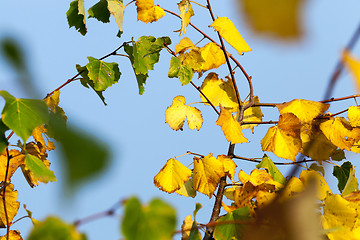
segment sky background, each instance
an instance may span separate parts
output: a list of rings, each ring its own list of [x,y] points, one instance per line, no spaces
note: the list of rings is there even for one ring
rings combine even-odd
[[[168,79],[167,74],[171,56],[163,51],[154,71],[150,71],[144,95],[140,96],[134,74],[129,61],[123,57],[112,57],[105,60],[111,62],[118,62],[122,74],[119,82],[104,92],[108,106],[104,105],[93,91],[85,88],[77,81],[61,89],[60,104],[69,119],[69,123],[90,133],[110,146],[112,154],[112,163],[105,173],[89,182],[71,197],[65,195],[61,160],[54,150],[50,155],[51,169],[55,172],[58,182],[41,185],[31,190],[19,170],[13,178],[13,183],[19,192],[19,201],[33,211],[33,216],[40,220],[49,215],[56,215],[71,222],[108,209],[120,200],[136,195],[145,203],[156,197],[160,197],[176,208],[178,215],[178,227],[187,215],[192,214],[196,202],[201,202],[204,207],[198,214],[198,222],[205,223],[209,220],[214,200],[200,194],[193,199],[159,191],[153,184],[153,178],[168,159],[190,151],[205,155],[212,153],[216,155],[227,153],[228,144],[219,126],[215,124],[217,116],[211,108],[198,104],[193,105],[202,111],[204,123],[200,131],[189,130],[186,124],[183,131],[174,132],[165,122],[165,109],[172,104],[173,96],[184,95],[188,103],[200,101],[199,94],[190,84],[182,87],[178,79]],[[331,74],[345,46],[359,23],[360,2],[355,0],[343,1],[324,1],[306,0],[302,14],[304,35],[301,40],[287,42],[253,33],[235,0],[225,0],[212,2],[215,15],[228,17],[233,21],[244,38],[253,50],[242,56],[234,55],[253,78],[254,92],[262,102],[280,103],[298,98],[313,100],[322,100]],[[34,1],[1,1],[0,38],[7,36],[15,37],[24,47],[34,83],[42,98],[76,74],[75,64],[86,65],[88,55],[99,58],[111,52],[124,42],[145,35],[170,36],[173,42],[172,49],[180,40],[178,34],[171,32],[180,28],[180,21],[169,14],[155,24],[145,24],[136,20],[136,9],[134,3],[125,9],[124,34],[120,39],[116,37],[118,28],[111,16],[111,23],[103,24],[94,19],[87,19],[88,34],[84,37],[73,28],[69,29],[65,14],[71,1]],[[119,218],[123,217],[120,210],[115,217],[105,218],[80,226],[79,230],[86,233],[89,239],[120,239]],[[260,142],[269,126],[259,126],[252,135],[250,130],[245,130],[245,136],[252,142],[236,146],[235,154],[245,157],[263,157]],[[0,58],[0,89],[5,90],[16,97],[29,97],[20,88],[14,72]],[[354,85],[348,74],[344,72],[336,86],[332,97],[340,97],[356,94]],[[211,24],[210,15],[203,9],[193,4],[195,15],[191,21],[216,39],[214,31],[206,27]],[[19,229],[24,237],[29,233],[32,223],[26,219],[14,225],[11,229]],[[248,87],[244,77],[237,73],[238,85],[243,100],[248,93]],[[278,112],[275,108],[263,108],[264,120],[277,120]],[[159,0],[154,3],[178,13],[176,1]],[[255,168],[255,164],[237,160],[238,168],[248,173]],[[354,103],[350,100],[343,103],[336,103],[329,111],[337,112]],[[202,37],[189,27],[186,35],[196,42]],[[335,193],[337,189],[330,166],[326,176],[333,184],[332,189]],[[355,166],[360,157],[351,153],[346,156]],[[193,158],[189,155],[178,159],[185,165],[190,164]],[[217,71],[222,78],[228,73],[224,65]],[[91,7],[96,1],[85,0],[85,9]],[[360,57],[359,43],[352,52]],[[268,153],[273,161],[282,161],[272,154]],[[201,79],[193,78],[194,84],[201,85]],[[290,168],[279,168],[285,176]],[[0,98],[0,109],[5,104]],[[0,234],[5,234],[6,230],[0,230]],[[229,51],[235,52],[228,46]]]

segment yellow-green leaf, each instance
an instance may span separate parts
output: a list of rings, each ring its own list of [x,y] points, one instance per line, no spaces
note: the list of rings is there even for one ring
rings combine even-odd
[[[173,99],[173,102],[171,106],[166,109],[165,115],[166,121],[173,130],[182,130],[185,120],[187,117],[189,128],[191,129],[195,129],[199,130],[201,128],[203,121],[201,113],[197,108],[188,106],[189,105],[185,105],[185,98],[182,96],[178,96]]]
[[[111,15],[112,14],[114,17],[115,21],[117,24],[119,28],[119,31],[122,32],[123,30],[123,21],[124,11],[123,0],[107,0],[108,5],[107,7]]]
[[[304,184],[305,187],[312,183],[316,184],[317,194],[318,199],[320,200],[324,200],[327,196],[327,195],[332,193],[329,186],[328,185],[324,178],[319,172],[312,170],[303,170],[300,174],[300,179]]]
[[[186,167],[178,161],[176,159],[170,158],[160,171],[154,178],[154,183],[156,187],[160,188],[160,190],[170,193],[172,193],[177,190],[179,190],[183,185],[184,187],[185,182],[188,181],[191,175],[191,170]]]
[[[191,5],[189,0],[182,0],[179,4],[178,2],[178,7],[180,11],[180,15],[182,24],[180,31],[180,36],[186,33],[186,27],[189,25],[191,16],[194,16],[194,12]]]
[[[178,53],[182,53],[189,49],[193,49],[191,48],[195,47],[191,40],[189,38],[185,37],[186,38],[181,39],[179,43],[175,46],[175,52]]]
[[[226,17],[219,17],[209,26],[212,27],[217,31],[218,31],[221,36],[233,47],[237,50],[240,55],[241,53],[251,51],[251,49],[242,37],[231,20]]]
[[[154,0],[136,0],[137,12],[137,19],[146,23],[153,22],[158,20],[164,16],[165,14],[164,10],[160,7],[155,5],[153,1]]]
[[[248,142],[248,141],[244,136],[242,132],[241,127],[238,121],[236,121],[231,113],[227,109],[221,108],[221,111],[218,119],[216,122],[217,125],[221,126],[221,128],[227,140],[233,144],[237,143],[241,143]]]

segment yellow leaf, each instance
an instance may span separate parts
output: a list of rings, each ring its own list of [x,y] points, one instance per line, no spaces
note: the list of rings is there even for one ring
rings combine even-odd
[[[207,71],[211,69],[217,68],[223,64],[226,63],[226,60],[223,52],[220,47],[216,44],[212,42],[211,42],[200,48],[200,51],[201,55],[205,62],[203,63],[201,68],[201,72],[203,72]]]
[[[195,47],[191,40],[189,38],[185,37],[184,38],[180,40],[179,45],[178,43],[175,47],[175,52],[178,53],[184,53],[186,50],[191,49]]]
[[[162,168],[159,172],[154,178],[154,183],[156,187],[163,191],[170,193],[172,193],[179,189],[184,185],[186,181],[188,181],[191,175],[191,170],[186,167],[178,161],[172,158],[167,161],[167,162]]]
[[[6,186],[5,194],[5,198],[6,210],[9,223],[9,225],[12,225],[13,218],[15,217],[18,211],[20,204],[17,200],[18,196],[18,192],[15,190],[14,192],[14,187],[11,183]],[[0,227],[5,227],[7,222],[6,219],[3,201],[1,200],[0,209]],[[1,199],[4,195],[4,193],[3,188],[0,192]]]
[[[224,196],[230,200],[235,201],[235,197],[234,195],[237,189],[242,188],[239,186],[234,186],[230,188],[226,188],[224,192]]]
[[[153,1],[154,0],[136,0],[137,12],[137,19],[146,23],[153,22],[158,20],[164,16],[165,16],[165,14],[164,10],[160,7],[155,5]]]
[[[319,128],[318,124],[304,124],[301,129],[301,133],[302,147],[301,153],[311,158],[311,159],[319,161],[324,160],[328,160],[332,154],[332,153],[338,148],[329,141],[325,136]]]
[[[20,165],[24,164],[25,159],[25,155],[16,150],[11,150],[10,149],[9,154],[11,157],[9,164],[9,166],[7,178],[7,182],[10,182],[13,175]],[[5,179],[6,170],[7,166],[7,156],[5,153],[7,152],[4,152],[4,153],[0,155],[0,180],[2,183]]]
[[[214,106],[221,106],[233,112],[238,110],[238,105],[235,91],[233,85],[231,81],[225,81],[218,78],[218,74],[211,72],[207,76],[202,84],[200,89],[209,100]],[[202,101],[206,102],[206,99],[200,94]]]
[[[57,106],[58,106],[60,101],[59,98],[60,94],[60,90],[55,91],[52,95],[51,95],[45,98],[44,100],[48,107],[49,107],[54,113]]]
[[[216,157],[218,158],[217,159],[221,161],[219,162],[222,162],[224,167],[224,171],[232,181],[235,173],[235,169],[237,166],[231,158],[225,155],[220,155]]]
[[[260,107],[250,107],[244,111],[243,123],[250,122],[261,122],[262,120],[263,115],[261,110]],[[244,124],[240,127],[242,127],[242,129],[246,129],[250,128],[252,131],[253,134],[254,132],[254,127],[259,125],[257,124]],[[259,99],[258,96],[254,96],[254,103],[259,103]],[[245,105],[249,102],[245,102],[245,104],[243,105]]]
[[[269,203],[270,203],[276,198],[277,194],[278,193],[273,192],[263,191],[258,191],[256,195],[257,204],[258,208],[260,208]]]
[[[0,237],[0,240],[23,240],[23,238],[21,236],[19,231],[17,230],[10,230],[9,232],[9,236],[7,239],[7,234],[4,236]]]
[[[350,106],[348,110],[348,118],[350,123],[352,127],[359,127],[360,125],[360,107],[358,106]]]
[[[271,175],[265,170],[253,169],[249,177],[249,175],[248,175],[242,170],[239,171],[239,180],[243,183],[250,182],[255,186],[259,186],[263,184],[266,184],[273,185],[278,189],[283,187],[284,186],[280,183],[275,181]]]
[[[359,90],[360,92],[360,60],[356,58],[348,51],[344,51],[343,55],[343,59],[342,59],[347,68],[352,75],[358,92]]]
[[[330,105],[314,101],[305,100],[301,99],[294,99],[292,101],[277,105],[277,107],[279,110],[280,114],[288,113],[292,113],[295,115],[304,123],[312,121],[314,118],[318,116],[324,112],[328,109]]]
[[[182,26],[180,30],[180,36],[186,33],[186,27],[189,25],[191,16],[194,16],[194,12],[191,5],[189,0],[182,0],[179,4],[178,2],[178,7],[180,11],[180,15],[182,22]]]
[[[233,47],[237,50],[240,55],[244,52],[252,51],[251,50],[251,49],[242,37],[231,20],[226,17],[219,17],[209,26],[212,27],[217,31],[218,31],[221,36]]]
[[[254,209],[254,205],[251,202],[251,200],[255,197],[259,190],[258,187],[254,186],[251,182],[247,182],[241,187],[236,189],[234,195],[235,200],[234,202],[237,208],[240,208],[248,206],[250,209]]]
[[[123,1],[121,0],[107,0],[108,6],[109,7],[107,7],[109,11],[114,17],[115,21],[117,24],[121,33],[123,30],[123,22],[124,10]]]
[[[299,152],[301,150],[302,144],[300,136],[300,131],[301,125],[300,121],[294,114],[290,113],[286,113],[279,116],[279,121],[278,125],[273,127],[269,128],[265,136],[261,141],[262,150],[272,152],[276,155],[281,158],[289,159],[295,162],[296,156]]]
[[[339,195],[330,195],[324,200],[324,205],[323,226],[325,230],[331,230],[327,234],[330,240],[341,240],[358,239],[359,236],[355,234],[354,230],[358,230],[359,226],[358,221],[358,217],[359,213],[357,209],[351,206],[350,202],[346,200]],[[357,224],[357,228],[353,228],[356,226]]]
[[[200,110],[194,107],[191,107],[187,105],[185,105],[185,98],[182,96],[178,96],[174,98],[171,106],[166,109],[165,115],[166,121],[173,130],[182,130],[185,120],[187,117],[188,124],[190,129],[195,129],[199,130],[202,126],[203,120]]]
[[[217,125],[221,126],[221,128],[227,140],[233,144],[237,143],[241,143],[248,142],[248,141],[244,136],[241,130],[241,126],[240,126],[239,122],[236,121],[231,113],[227,110],[221,107],[221,111],[218,119],[216,122]]]
[[[181,226],[182,240],[188,240],[189,238],[190,233],[193,223],[192,217],[193,216],[189,215],[188,216],[187,215],[183,221],[183,224]]]
[[[304,191],[305,187],[303,183],[299,178],[295,177],[291,177],[289,181],[285,186],[285,187],[282,192],[280,197],[279,198],[280,201],[284,201],[294,197],[296,194]]]
[[[205,157],[201,159],[194,156],[194,166],[193,181],[195,190],[196,190],[208,196],[211,198],[213,194],[216,189],[221,177],[225,175],[223,164],[210,153],[210,154]]]
[[[175,191],[178,194],[186,197],[190,197],[194,198],[196,195],[196,190],[194,188],[193,180],[191,177],[189,180],[185,182],[185,183],[179,190]]]
[[[348,179],[344,188],[341,195],[344,196],[348,195],[359,190],[358,185],[358,181],[356,177],[355,176],[355,169],[352,167],[350,170]]]
[[[303,182],[305,187],[308,186],[311,181],[314,180],[316,184],[317,192],[317,196],[319,200],[324,200],[327,196],[327,195],[332,193],[327,183],[324,178],[319,172],[311,170],[303,170],[300,174],[300,180]]]
[[[326,137],[328,139],[336,146],[342,149],[350,150],[353,145],[358,141],[360,140],[360,129],[351,127],[350,123],[345,120],[344,118],[340,117],[335,117],[337,118],[332,118],[320,124],[320,128]]]
[[[202,56],[199,47],[193,47],[190,51],[190,52],[181,53],[179,54],[179,58],[182,63],[182,65],[187,65],[191,67],[194,71],[196,71],[200,72],[203,64],[205,61]]]

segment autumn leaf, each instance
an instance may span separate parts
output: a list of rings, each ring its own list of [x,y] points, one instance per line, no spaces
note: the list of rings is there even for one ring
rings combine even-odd
[[[200,70],[198,70],[202,73],[211,69],[217,68],[221,66],[222,64],[226,63],[226,60],[223,52],[220,47],[216,44],[212,42],[210,42],[204,46],[199,49],[201,55],[204,60]]]
[[[276,155],[281,158],[289,159],[295,162],[297,153],[298,154],[301,149],[302,143],[300,136],[300,131],[301,125],[300,121],[294,114],[290,113],[285,113],[284,115],[280,115],[278,125],[273,127],[269,128],[265,136],[261,141],[262,150],[272,152]]]
[[[20,204],[17,200],[18,196],[18,191],[14,189],[14,185],[10,183],[6,186],[5,193],[2,187],[0,193],[1,198],[3,198],[4,194],[5,194],[5,201],[7,217],[10,226],[10,222],[12,224],[13,219],[16,215],[18,211]],[[4,204],[0,204],[0,227],[4,228],[5,227],[7,222],[5,214]]]
[[[321,131],[323,132],[326,138],[330,140],[333,144],[341,149],[343,149],[350,150],[351,148],[354,144],[355,143],[360,140],[360,128],[353,128],[348,121],[344,118],[340,117],[335,117],[337,118],[332,118],[328,120],[321,123],[320,126]]]
[[[235,169],[237,166],[231,158],[226,155],[221,155],[217,156],[217,159],[221,161],[219,162],[222,162],[224,167],[224,171],[226,174],[230,179],[232,181],[235,174]]]
[[[295,99],[291,101],[281,104],[276,105],[276,106],[279,110],[280,114],[288,113],[292,113],[300,119],[300,121],[304,122],[304,123],[312,121],[314,118],[318,116],[324,112],[328,109],[330,105],[328,104],[312,101],[300,99]]]
[[[193,178],[194,188],[198,191],[206,195],[211,198],[213,194],[216,189],[221,177],[224,176],[224,168],[222,162],[217,159],[210,154],[205,157],[201,159],[194,156],[194,167]]]
[[[181,29],[178,31],[180,32],[179,36],[180,36],[186,33],[186,27],[189,25],[191,16],[194,16],[194,12],[191,5],[189,0],[182,0],[179,4],[178,2],[178,7],[180,11],[180,15],[182,24]]]
[[[156,187],[163,191],[170,193],[180,189],[185,183],[187,181],[188,181],[191,175],[191,170],[186,167],[178,161],[176,159],[170,158],[160,171],[154,178],[154,183]]]
[[[124,11],[123,0],[107,0],[108,5],[107,7],[111,15],[113,15],[116,23],[117,23],[120,32],[123,32],[123,21]]]
[[[338,185],[337,185],[340,192],[342,192],[348,180],[350,175],[350,171],[352,167],[352,166],[351,162],[347,162],[349,161],[345,162],[339,167],[340,166],[334,166],[333,170],[333,174],[338,180]]]
[[[185,98],[182,96],[178,96],[174,98],[171,106],[166,109],[165,115],[166,121],[173,130],[182,130],[185,120],[187,117],[188,124],[190,129],[195,129],[199,130],[201,128],[203,121],[201,113],[197,108],[188,106],[189,105],[185,105]]]
[[[93,81],[94,85],[94,89],[97,91],[103,91],[117,82],[120,78],[121,73],[120,72],[117,63],[108,63],[97,59],[92,57],[88,57],[89,62],[86,66],[86,67],[88,71],[88,76],[91,81]]]
[[[184,85],[188,84],[191,81],[193,76],[193,72],[191,67],[186,65],[182,65],[180,61],[177,57],[172,57],[170,61],[170,68],[168,73],[168,77],[171,78],[178,77],[183,86]]]
[[[2,119],[0,119],[0,155],[3,152],[8,145],[9,143],[5,135],[5,132],[10,129],[2,122]]]
[[[299,38],[302,33],[301,19],[300,17],[302,6],[305,1],[301,0],[290,0],[292,1],[284,0],[269,1],[267,0],[238,0],[238,1],[242,8],[247,21],[252,27],[256,32],[266,34],[270,36],[275,36],[279,38]]]
[[[349,71],[353,77],[357,91],[359,91],[360,89],[360,60],[356,58],[348,51],[344,51],[342,60]]]
[[[202,84],[200,89],[203,93],[209,100],[214,106],[221,106],[226,109],[232,112],[237,111],[238,105],[235,91],[233,85],[231,81],[225,81],[218,78],[218,74],[211,72],[207,76]],[[200,94],[202,101],[207,102],[207,100]]]
[[[238,121],[236,121],[231,113],[231,112],[224,108],[221,108],[220,114],[218,119],[216,122],[217,125],[221,126],[221,128],[227,140],[233,144],[237,143],[241,143],[248,142],[248,141],[244,136],[242,132],[241,127]]]
[[[83,36],[85,35],[87,31],[85,21],[85,15],[84,4],[84,0],[75,0],[70,3],[70,7],[66,14],[68,22],[70,28],[73,27],[75,27]]]
[[[24,155],[17,150],[12,149],[12,150],[9,151],[9,155],[11,156],[9,164],[9,168],[7,171],[7,177],[6,182],[10,182],[13,175],[18,168],[19,167],[25,162],[25,155]],[[6,152],[2,152],[4,153],[0,154],[0,181],[4,181],[7,167],[7,160],[8,156],[7,156]]]
[[[186,197],[190,197],[194,198],[196,195],[196,190],[194,188],[193,180],[191,177],[189,180],[185,182],[185,183],[180,189],[175,191],[178,195],[184,196]]]
[[[186,50],[194,48],[195,46],[189,38],[185,37],[184,38],[180,40],[180,41],[175,47],[175,52],[178,53],[184,53]]]
[[[240,182],[244,183],[249,182],[254,186],[259,186],[263,184],[266,184],[273,185],[278,189],[283,187],[283,184],[279,182],[274,180],[274,178],[265,170],[255,169],[251,172],[250,176],[247,174],[242,170],[239,171],[239,178]]]
[[[349,122],[352,127],[360,127],[360,107],[358,106],[350,106],[348,110],[348,116]]]
[[[304,184],[299,178],[295,177],[291,177],[288,181],[281,193],[280,197],[279,195],[279,200],[281,201],[285,201],[295,196],[299,193],[304,191],[305,187]]]
[[[261,107],[250,107],[244,111],[243,123],[241,127],[243,128],[241,129],[246,129],[250,128],[252,131],[253,134],[254,132],[254,127],[259,125],[257,124],[246,124],[246,122],[261,122],[262,120],[263,114],[260,108]],[[253,98],[254,103],[259,103],[259,99],[258,96],[254,96],[254,100]],[[244,105],[245,105],[249,102],[245,102]]]
[[[355,170],[353,166],[352,168],[350,168],[349,176],[347,180],[346,184],[341,194],[343,196],[345,196],[352,193],[352,192],[359,191],[358,185],[358,181],[355,175]]]
[[[274,180],[282,184],[286,184],[286,180],[282,174],[270,158],[265,154],[263,157],[261,162],[257,165],[256,164],[256,168],[265,168],[270,175],[271,176],[272,176]]]
[[[194,71],[201,72],[202,66],[205,62],[200,51],[200,48],[198,47],[194,47],[189,51],[190,52],[180,53],[178,57],[183,65],[187,65],[191,67]]]
[[[19,231],[17,230],[10,230],[9,233],[9,237],[7,234],[4,236],[0,237],[0,240],[23,240],[23,238],[21,236]]]
[[[304,184],[305,188],[306,187],[315,179],[314,184],[316,184],[317,188],[317,198],[320,200],[324,200],[328,195],[332,193],[329,186],[328,185],[324,178],[319,172],[311,170],[303,170],[300,174],[300,179]]]
[[[244,52],[252,51],[251,50],[251,49],[242,37],[231,20],[226,17],[219,17],[209,26],[212,27],[217,31],[218,31],[221,36],[222,37],[233,47],[237,50],[240,55]]]
[[[54,172],[49,169],[50,163],[47,161],[43,161],[37,157],[33,155],[29,154],[27,154],[25,160],[24,168],[23,171],[25,172],[24,174],[28,172],[30,176],[29,177],[33,185],[38,185],[38,181],[45,183],[47,183],[50,181],[56,181],[56,176],[55,178]]]
[[[164,16],[165,16],[165,14],[164,10],[160,7],[155,5],[153,1],[154,0],[136,0],[137,12],[137,19],[145,23],[150,23],[158,20]]]

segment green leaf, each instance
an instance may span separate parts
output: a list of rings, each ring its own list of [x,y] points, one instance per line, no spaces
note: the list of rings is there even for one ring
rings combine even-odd
[[[176,214],[174,209],[169,205],[159,199],[153,199],[148,206],[142,206],[140,202],[136,197],[132,197],[126,202],[124,218],[123,219],[121,228],[126,240],[155,240],[159,239],[164,240],[168,240],[172,239],[172,236],[176,226]]]
[[[172,57],[170,61],[170,66],[168,74],[168,77],[171,78],[178,77],[179,71],[181,64],[180,60],[176,57]]]
[[[341,161],[345,159],[346,159],[344,150],[340,149],[337,149],[332,153],[331,158],[332,160],[337,161]]]
[[[94,82],[89,79],[88,74],[89,72],[85,66],[83,67],[77,64],[76,67],[77,70],[83,78],[80,80],[82,85],[87,88],[89,88],[89,86],[93,89],[105,105],[107,105],[105,101],[105,99],[103,95],[103,91],[99,91],[95,90],[94,83]]]
[[[8,145],[9,144],[5,136],[5,131],[9,129],[8,128],[2,121],[2,119],[0,119],[0,155]]]
[[[183,86],[184,85],[188,84],[191,80],[193,76],[193,72],[191,67],[187,65],[182,65],[180,61],[177,57],[172,57],[170,61],[170,68],[168,73],[168,77],[171,78],[178,77]]]
[[[29,170],[33,175],[35,179],[41,182],[45,183],[56,181],[56,178],[53,171],[52,171],[46,167],[42,160],[35,156],[30,154],[26,154],[25,163],[25,170]]]
[[[34,99],[18,99],[14,97],[7,92],[3,90],[0,91],[0,95],[4,98],[6,102],[2,112],[2,122],[8,127],[12,130],[25,142],[32,133],[35,128],[36,127],[48,122],[49,117],[48,108],[44,102],[40,100]]]
[[[87,70],[89,71],[88,74],[89,79],[94,82],[94,89],[97,91],[103,91],[118,81],[120,78],[121,73],[120,72],[117,63],[107,63],[101,60],[92,57],[88,57],[89,62],[86,66]]]
[[[356,177],[355,176],[355,169],[352,167],[350,170],[349,174],[349,178],[348,178],[345,186],[343,190],[341,195],[343,196],[347,196],[346,195],[359,190],[358,186],[358,182]]]
[[[78,129],[68,127],[65,129],[60,125],[58,128],[55,124],[55,131],[58,137],[58,140],[62,147],[66,175],[66,182],[70,188],[79,184],[97,175],[104,170],[109,163],[109,153],[106,145],[96,140],[95,136],[92,136]]]
[[[350,169],[353,167],[351,163],[349,162],[345,162],[340,166],[342,167],[334,166],[333,171],[333,176],[335,176],[338,180],[338,188],[340,192],[342,192],[349,178]]]
[[[216,228],[215,227],[214,236],[215,240],[232,239],[243,239],[242,237],[242,233],[244,228],[244,224],[240,224],[237,222],[242,221],[248,221],[251,219],[250,216],[251,210],[247,207],[242,207],[244,208],[237,209],[221,217],[215,222],[219,223]],[[227,224],[221,224],[221,222],[230,222]],[[235,223],[230,223],[233,222]]]
[[[316,164],[317,163],[312,163],[310,167],[309,168],[318,172],[320,172],[324,177],[325,173],[324,169],[323,167]]]
[[[114,16],[115,21],[117,24],[119,28],[119,31],[122,32],[123,30],[123,21],[124,11],[123,0],[107,0],[108,4],[108,9],[110,13]]]
[[[88,12],[89,16],[88,18],[94,18],[101,22],[106,23],[110,22],[110,13],[108,9],[108,4],[107,0],[100,0],[100,1],[90,8],[89,8]]]
[[[198,203],[196,203],[196,207],[194,211],[193,212],[194,219],[190,232],[188,240],[201,240],[201,235],[199,230],[197,221],[196,220],[196,216],[198,212],[202,207],[202,204]]]
[[[83,36],[85,35],[87,31],[85,23],[85,18],[84,14],[81,14],[81,10],[83,9],[79,9],[79,4],[78,0],[77,0],[70,2],[70,7],[68,11],[66,12],[68,23],[70,28],[73,27],[75,27]]]
[[[1,52],[3,56],[12,67],[18,71],[26,71],[27,67],[23,51],[19,44],[14,39],[8,38],[6,38],[1,41]]]
[[[77,232],[77,231],[74,225],[68,224],[64,222],[60,219],[56,217],[52,216],[36,224],[32,230],[28,238],[28,240],[85,240],[87,239],[85,235]]]
[[[275,165],[271,159],[265,154],[264,155],[261,162],[257,165],[256,164],[256,168],[265,168],[268,172],[274,179],[276,181],[282,184],[286,184],[286,180],[279,170]]]

